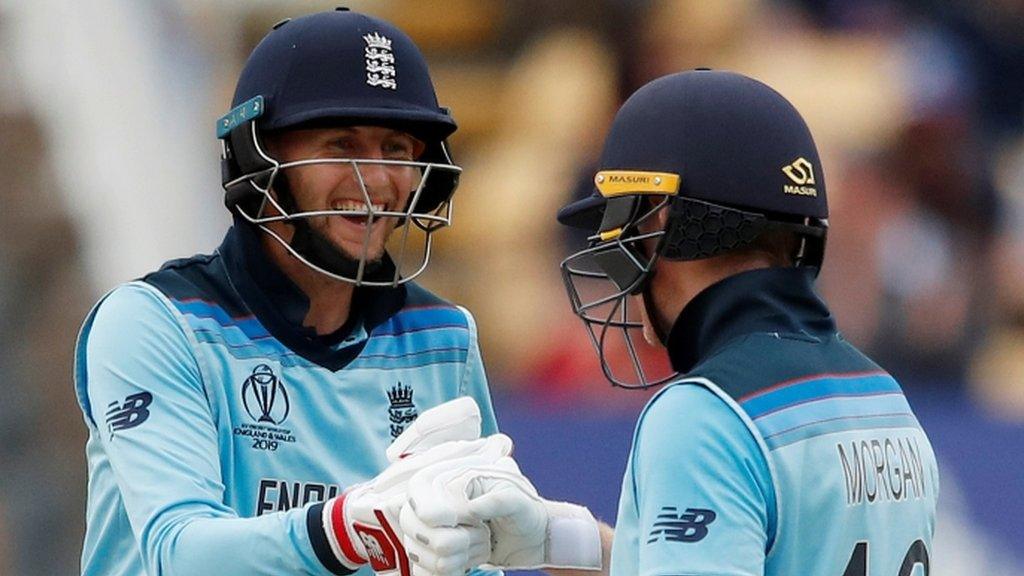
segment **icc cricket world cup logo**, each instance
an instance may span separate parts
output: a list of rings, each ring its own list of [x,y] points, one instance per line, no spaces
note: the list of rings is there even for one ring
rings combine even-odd
[[[250,417],[257,422],[279,425],[287,418],[290,408],[290,404],[286,390],[283,384],[266,364],[257,365],[244,382],[242,392],[243,404]]]

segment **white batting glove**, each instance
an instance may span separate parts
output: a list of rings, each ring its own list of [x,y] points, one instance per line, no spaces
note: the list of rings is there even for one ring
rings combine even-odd
[[[473,398],[465,396],[444,403],[425,411],[387,448],[386,453],[389,462],[394,462],[408,455],[423,452],[428,449],[448,441],[474,440],[480,437],[482,420],[479,408]]]
[[[479,554],[478,550],[460,549],[458,545],[476,546],[477,527],[482,520],[490,530],[490,552],[484,564],[491,567],[509,569],[562,568],[600,571],[602,556],[598,523],[584,506],[544,500],[510,457],[503,457],[492,463],[432,465],[419,471],[409,480],[407,505],[401,510],[400,519],[405,543],[414,567],[414,574],[433,575],[461,574],[465,569],[474,567]],[[467,564],[457,567],[456,562],[464,557]]]
[[[495,462],[511,453],[512,443],[508,436],[496,435],[480,440],[480,414],[475,402],[469,398],[461,398],[426,411],[388,448],[389,467],[372,480],[351,486],[341,495],[325,502],[321,519],[332,551],[342,565],[354,570],[366,564],[379,574],[408,576],[412,573],[404,547],[398,517],[406,498],[407,481],[418,471],[441,462],[451,462],[463,466],[475,466]],[[486,529],[481,525],[475,538],[486,539]]]

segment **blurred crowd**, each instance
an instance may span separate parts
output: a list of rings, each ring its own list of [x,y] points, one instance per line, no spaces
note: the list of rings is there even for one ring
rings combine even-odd
[[[555,210],[574,196],[588,194],[601,140],[618,105],[635,89],[655,76],[696,67],[730,69],[758,78],[780,91],[803,112],[820,147],[831,208],[827,255],[819,286],[845,334],[916,392],[970,398],[998,418],[1024,423],[1024,2],[1009,0],[515,0],[393,0],[346,3],[396,22],[426,51],[443,105],[451,107],[460,127],[452,146],[465,172],[454,205],[454,227],[444,232],[423,283],[475,313],[493,388],[530,398],[539,406],[634,410],[646,397],[613,391],[604,381],[582,325],[570,312],[557,264],[585,239],[565,233],[554,221]],[[226,111],[237,73],[252,46],[279,19],[333,6],[325,2],[97,0],[91,8],[63,0],[0,0],[0,226],[0,378],[7,390],[0,411],[0,574],[74,573],[83,526],[85,432],[70,384],[76,328],[92,303],[107,290],[173,258],[213,248],[229,222],[220,197],[214,119]]]

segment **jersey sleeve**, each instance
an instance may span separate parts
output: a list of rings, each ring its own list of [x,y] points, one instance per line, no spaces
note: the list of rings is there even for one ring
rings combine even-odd
[[[79,341],[78,395],[93,435],[98,438],[115,478],[148,573],[166,575],[330,574],[316,558],[307,527],[307,509],[300,508],[253,518],[241,518],[224,503],[225,486],[221,479],[218,433],[204,387],[201,368],[185,333],[166,301],[148,286],[132,283],[113,291],[98,307],[86,324]]]
[[[738,415],[720,398],[702,385],[674,385],[661,392],[645,410],[637,429],[632,462],[634,494],[639,522],[638,554],[639,574],[651,576],[685,574],[689,576],[762,576],[774,515],[774,492],[766,460],[752,434]]]
[[[487,436],[498,432],[498,428],[480,350],[477,329],[474,317],[466,308],[458,307],[465,314],[469,330],[469,349],[465,369],[460,386],[460,395],[467,395],[473,397],[480,409],[482,418],[481,430],[483,435]]]

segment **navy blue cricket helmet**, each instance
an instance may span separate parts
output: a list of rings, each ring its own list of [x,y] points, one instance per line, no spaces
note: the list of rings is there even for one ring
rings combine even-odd
[[[411,39],[394,25],[375,17],[341,8],[282,21],[273,28],[252,51],[239,77],[230,112],[218,120],[217,133],[223,144],[222,173],[226,207],[267,231],[264,209],[272,203],[297,230],[296,240],[290,243],[277,238],[296,256],[319,271],[359,284],[380,285],[402,283],[421,273],[429,257],[429,233],[450,223],[450,202],[462,170],[453,163],[446,140],[458,127],[447,109],[439,106],[425,58]],[[292,129],[358,125],[382,126],[407,132],[426,144],[423,154],[413,163],[422,170],[422,181],[405,210],[390,212],[373,211],[367,195],[367,210],[358,214],[372,219],[391,217],[403,225],[411,222],[428,233],[423,263],[413,274],[400,277],[396,269],[392,280],[374,282],[365,280],[366,265],[342,256],[305,225],[302,213],[289,213],[287,198],[274,198],[271,190],[280,170],[291,167],[270,156],[262,142],[267,133]],[[359,160],[335,160],[349,163],[358,171]],[[357,215],[351,211],[334,211],[341,216]],[[279,183],[278,196],[288,189]],[[307,160],[290,165],[310,164]]]
[[[559,222],[591,232],[589,247],[570,256],[562,264],[563,275],[574,310],[585,321],[604,364],[603,342],[609,327],[632,329],[643,327],[626,313],[627,296],[642,292],[658,258],[688,260],[712,257],[755,242],[765,230],[788,230],[800,239],[798,251],[792,255],[795,265],[820,269],[825,246],[828,210],[820,158],[808,127],[796,109],[778,92],[758,81],[736,73],[701,69],[664,76],[643,86],[626,101],[617,114],[605,142],[592,196],[573,202],[558,212]],[[640,234],[640,224],[667,205],[669,215],[663,230]],[[577,284],[595,279],[611,281],[610,291],[589,298]],[[650,238],[658,238],[654,254],[645,254],[639,243]],[[605,373],[615,384],[626,385],[612,376],[605,365]],[[641,386],[655,384],[641,377]]]

